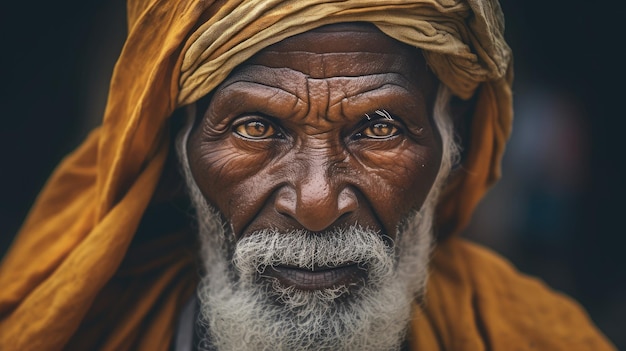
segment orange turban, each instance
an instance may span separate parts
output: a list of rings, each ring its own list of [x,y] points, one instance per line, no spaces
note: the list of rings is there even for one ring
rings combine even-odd
[[[423,49],[428,62],[441,81],[461,98],[477,97],[462,167],[447,185],[437,216],[441,238],[460,232],[467,224],[475,205],[499,176],[500,161],[512,120],[511,53],[503,38],[503,16],[496,0],[326,0],[128,0],[128,36],[114,71],[102,126],[95,129],[81,146],[61,163],[46,184],[0,267],[0,350],[168,350],[178,312],[195,287],[193,236],[168,189],[170,117],[178,107],[194,102],[217,86],[233,68],[261,49],[284,38],[331,22],[369,21],[391,37]],[[411,348],[461,350],[509,349],[512,344],[522,349],[613,350],[609,342],[592,326],[583,310],[573,302],[554,293],[532,279],[521,276],[499,258],[460,239],[452,238],[442,241],[434,257],[426,307],[415,306],[417,317],[411,327]]]

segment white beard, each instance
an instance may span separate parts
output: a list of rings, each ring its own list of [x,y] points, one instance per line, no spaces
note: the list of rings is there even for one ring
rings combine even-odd
[[[411,304],[424,295],[427,278],[429,257],[433,243],[432,225],[438,193],[449,171],[450,158],[444,161],[436,181],[421,210],[410,215],[398,229],[393,247],[384,240],[380,233],[356,226],[333,232],[313,235],[305,231],[283,233],[267,230],[256,232],[237,241],[216,212],[207,203],[193,179],[188,164],[185,145],[188,131],[183,130],[178,141],[178,151],[191,199],[196,209],[202,258],[205,272],[197,291],[201,306],[202,322],[208,325],[210,345],[220,351],[271,350],[373,350],[400,350],[412,315]],[[274,280],[258,278],[268,266],[287,265],[305,267],[337,265],[346,262],[358,262],[367,269],[367,276],[362,287],[339,286],[327,289],[306,291],[284,286]],[[189,114],[196,116],[192,107]]]
[[[211,341],[220,350],[398,350],[404,338],[411,315],[411,303],[424,289],[427,273],[426,269],[432,240],[429,232],[418,232],[414,226],[419,219],[419,214],[414,217],[410,232],[404,230],[400,241],[411,246],[402,246],[398,257],[377,232],[354,227],[332,233],[314,235],[301,231],[286,233],[263,231],[247,236],[236,243],[232,260],[228,261],[222,233],[201,233],[202,251],[206,272],[198,289],[202,315],[208,325]],[[293,265],[303,267],[318,265],[340,264],[344,262],[357,262],[368,268],[365,285],[357,288],[344,286],[310,291],[305,291],[283,286],[275,281],[270,284],[262,284],[257,279],[269,265]]]

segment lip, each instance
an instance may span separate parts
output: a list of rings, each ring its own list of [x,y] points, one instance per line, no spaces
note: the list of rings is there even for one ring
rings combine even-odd
[[[352,263],[335,267],[319,267],[312,269],[306,269],[290,266],[279,266],[267,267],[262,275],[265,278],[272,278],[277,279],[283,286],[292,286],[297,289],[302,290],[318,290],[343,286],[350,286],[361,285],[366,277],[366,271],[363,267],[356,263]]]

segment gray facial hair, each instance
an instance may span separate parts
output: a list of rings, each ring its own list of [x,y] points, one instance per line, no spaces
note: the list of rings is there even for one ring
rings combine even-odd
[[[302,232],[280,233],[264,230],[236,242],[215,210],[205,200],[191,174],[186,153],[187,137],[196,114],[193,105],[188,109],[189,121],[177,139],[178,153],[190,196],[197,212],[199,236],[202,243],[201,255],[206,271],[198,290],[198,295],[202,303],[202,315],[210,330],[212,343],[220,350],[397,350],[404,338],[411,315],[411,302],[420,300],[425,291],[428,269],[428,260],[433,241],[432,226],[437,197],[458,152],[453,142],[451,122],[445,109],[449,100],[449,94],[445,88],[439,92],[435,110],[435,119],[444,143],[442,164],[434,185],[420,211],[411,214],[397,230],[397,240],[393,249],[389,248],[376,232],[354,226],[344,231],[321,236],[323,242],[306,242],[307,234]],[[270,289],[258,283],[258,272],[266,267],[278,264],[292,264],[294,259],[301,259],[310,252],[327,253],[326,259],[314,254],[318,261],[308,263],[322,265],[330,260],[366,261],[368,267],[376,267],[375,271],[369,271],[366,285],[355,293],[344,287],[308,292],[273,284]],[[333,308],[340,297],[350,293],[349,303]],[[276,250],[276,247],[290,248],[301,244],[302,251]]]

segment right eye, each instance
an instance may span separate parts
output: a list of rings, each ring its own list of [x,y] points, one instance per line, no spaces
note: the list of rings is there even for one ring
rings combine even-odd
[[[251,120],[247,120],[234,126],[234,132],[240,136],[249,139],[263,139],[274,138],[280,136],[280,134],[272,124],[264,120],[255,119]]]
[[[363,129],[363,131],[359,134],[363,136],[374,139],[387,139],[399,134],[400,132],[397,127],[390,123],[377,121]]]

